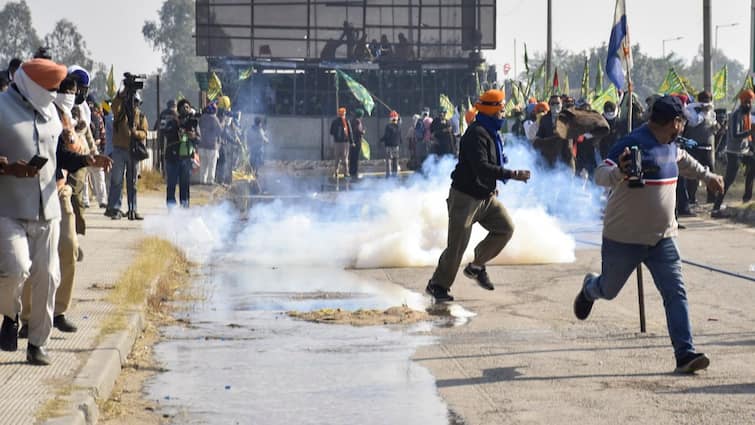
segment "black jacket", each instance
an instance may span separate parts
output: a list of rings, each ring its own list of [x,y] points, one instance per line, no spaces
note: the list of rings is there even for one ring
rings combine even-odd
[[[401,132],[398,124],[390,123],[386,125],[384,134],[381,140],[387,147],[392,147],[399,146],[402,141]]]
[[[331,122],[330,133],[333,137],[333,141],[337,143],[347,143],[354,144],[355,142],[353,135],[352,127],[350,121],[346,119],[346,124],[348,128],[348,133],[347,135],[341,119],[342,118],[338,117]]]
[[[499,166],[499,154],[498,154],[495,141],[484,127],[475,121],[470,126],[461,138],[459,152],[459,159],[455,169],[452,174],[452,188],[478,199],[486,199],[495,193],[496,181],[511,178],[512,171]]]

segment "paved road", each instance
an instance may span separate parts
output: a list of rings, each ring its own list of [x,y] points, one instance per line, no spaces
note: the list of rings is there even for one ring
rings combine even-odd
[[[612,302],[598,301],[589,319],[583,323],[574,318],[571,304],[586,271],[600,271],[600,252],[593,246],[579,249],[576,263],[563,265],[489,267],[491,278],[499,284],[494,292],[483,291],[460,274],[452,291],[461,305],[479,314],[467,325],[454,328],[437,328],[432,332],[440,337],[440,344],[420,348],[414,359],[434,373],[441,396],[467,424],[601,424],[610,423],[661,424],[697,423],[724,424],[755,424],[755,283],[688,266],[684,267],[696,345],[713,359],[709,370],[691,378],[670,374],[675,365],[660,298],[646,269],[644,274],[647,312],[647,334],[639,334],[636,280],[632,277],[622,293]],[[755,229],[694,218],[683,221],[689,228],[682,231],[679,240],[683,257],[755,277],[750,268],[755,262]],[[429,268],[361,271],[369,275],[384,274],[401,284],[420,292],[433,271]]]

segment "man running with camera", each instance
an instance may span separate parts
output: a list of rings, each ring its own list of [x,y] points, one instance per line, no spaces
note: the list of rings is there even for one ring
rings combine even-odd
[[[574,302],[574,313],[579,320],[586,320],[596,299],[615,299],[633,271],[642,263],[647,266],[663,299],[668,329],[676,359],[676,373],[691,373],[709,366],[709,359],[702,353],[697,353],[693,344],[686,292],[681,271],[681,257],[676,243],[677,225],[674,212],[676,183],[679,175],[704,180],[712,192],[723,191],[723,181],[721,176],[711,173],[686,152],[673,143],[682,132],[685,124],[682,103],[678,98],[666,95],[655,102],[648,124],[638,128],[614,145],[605,161],[595,172],[595,183],[612,189],[605,211],[602,247],[602,274],[587,273],[583,281],[583,285]]]

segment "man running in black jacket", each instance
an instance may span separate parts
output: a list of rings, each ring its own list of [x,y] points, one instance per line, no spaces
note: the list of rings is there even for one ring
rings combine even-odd
[[[464,268],[464,275],[475,280],[481,287],[488,290],[494,289],[485,269],[485,264],[497,256],[508,242],[513,234],[513,223],[505,208],[496,197],[496,184],[498,180],[505,182],[510,179],[526,182],[530,177],[530,170],[511,170],[504,168],[507,159],[503,152],[503,144],[499,132],[503,125],[504,92],[498,90],[489,90],[481,95],[476,105],[478,112],[475,122],[467,129],[460,142],[459,159],[452,176],[452,183],[447,201],[449,217],[447,247],[440,256],[437,267],[425,290],[438,302],[452,301],[453,297],[449,293],[470,238],[473,224],[478,223],[489,231],[487,237],[476,246],[474,260]]]

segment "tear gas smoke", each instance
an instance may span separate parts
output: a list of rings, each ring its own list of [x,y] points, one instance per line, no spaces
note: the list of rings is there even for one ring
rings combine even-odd
[[[249,221],[240,231],[232,230],[235,217],[228,205],[187,210],[176,210],[167,217],[154,219],[145,226],[149,232],[166,236],[188,251],[191,257],[203,257],[214,249],[221,249],[230,260],[258,266],[287,266],[360,268],[434,266],[445,245],[447,234],[447,213],[445,200],[450,186],[450,174],[456,162],[449,157],[436,162],[432,157],[425,163],[424,172],[415,174],[402,186],[392,180],[373,180],[360,183],[361,190],[342,193],[331,200],[322,195],[310,196],[311,202],[293,204],[281,201],[257,205],[249,212]],[[595,223],[599,217],[601,190],[591,183],[575,177],[567,167],[549,172],[536,165],[537,155],[526,143],[512,143],[506,147],[509,168],[533,170],[532,178],[527,184],[513,181],[499,185],[499,198],[508,210],[515,224],[514,237],[492,264],[525,264],[570,262],[574,260],[575,240],[563,230],[576,224]],[[474,247],[487,232],[476,224],[464,261],[471,261]]]

